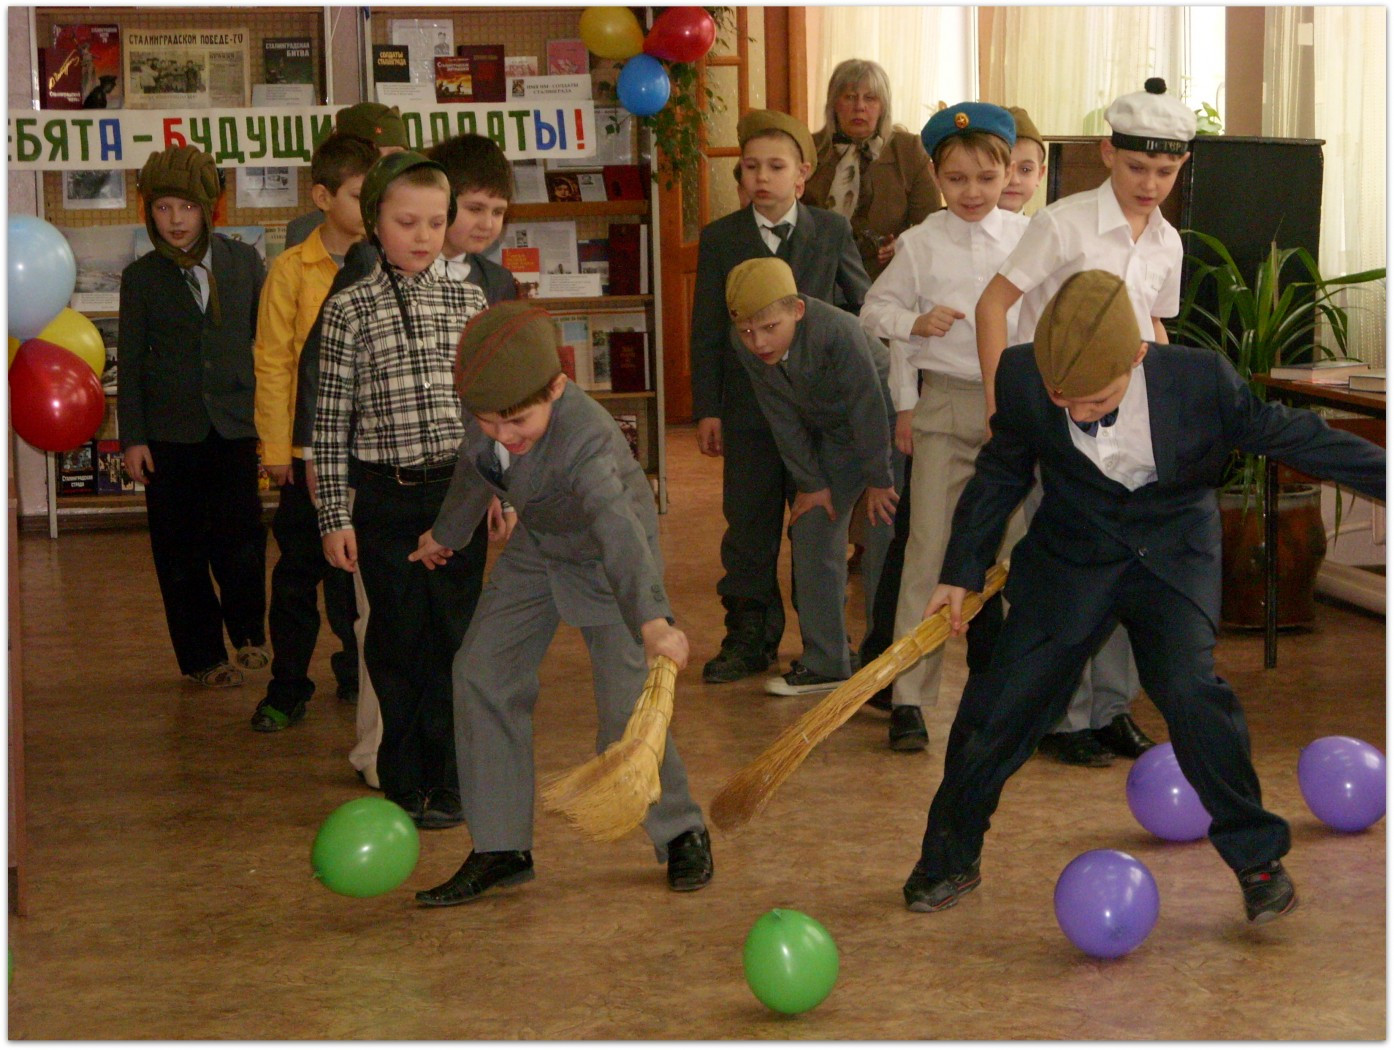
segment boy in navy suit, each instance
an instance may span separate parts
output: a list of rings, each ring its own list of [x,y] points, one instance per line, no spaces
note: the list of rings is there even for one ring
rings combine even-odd
[[[697,422],[699,448],[704,455],[723,456],[723,511],[728,527],[720,545],[724,574],[717,587],[726,611],[726,635],[718,655],[703,667],[704,682],[724,683],[765,671],[774,660],[784,628],[784,608],[776,575],[786,499],[793,497],[792,485],[729,334],[724,285],[733,267],[748,259],[776,256],[789,262],[800,292],[858,313],[869,283],[848,220],[833,212],[805,206],[797,201],[817,155],[807,126],[784,113],[756,109],[742,116],[737,129],[742,152],[740,181],[752,205],[710,223],[701,231],[690,340],[693,417]]]
[[[966,591],[979,589],[999,546],[1008,516],[1030,488],[1039,463],[1044,500],[1013,554],[1007,592],[1010,608],[987,671],[969,677],[950,735],[942,781],[931,806],[921,854],[903,890],[910,911],[942,911],[978,885],[981,844],[1004,784],[1063,712],[1084,661],[1118,622],[1128,627],[1143,685],[1166,720],[1181,769],[1211,816],[1210,840],[1239,878],[1250,923],[1265,923],[1295,908],[1297,895],[1280,859],[1291,846],[1286,821],[1263,809],[1243,714],[1231,687],[1214,673],[1213,650],[1220,605],[1220,520],[1214,490],[1232,450],[1275,456],[1305,473],[1331,478],[1375,499],[1385,499],[1385,450],[1328,426],[1314,414],[1258,401],[1225,358],[1210,351],[1143,342],[1124,282],[1110,273],[1089,269],[1067,279],[1041,315],[1032,346],[1009,347],[1000,359],[991,436],[954,514],[952,538],[926,616],[948,605],[954,632],[962,632],[961,607]]]
[[[483,290],[490,305],[518,297],[513,276],[506,268],[485,258],[482,253],[498,240],[513,193],[514,183],[511,164],[497,144],[482,135],[462,134],[437,144],[425,152],[446,170],[456,200],[457,216],[447,231],[441,258],[449,276],[476,284]]]

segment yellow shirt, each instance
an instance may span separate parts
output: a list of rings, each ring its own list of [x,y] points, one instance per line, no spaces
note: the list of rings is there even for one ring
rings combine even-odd
[[[303,450],[290,444],[296,404],[297,369],[300,353],[339,268],[323,246],[320,227],[315,228],[304,242],[284,251],[272,265],[261,294],[254,348],[255,376],[255,426],[262,443],[262,462],[271,465],[288,465],[292,455],[301,455]]]

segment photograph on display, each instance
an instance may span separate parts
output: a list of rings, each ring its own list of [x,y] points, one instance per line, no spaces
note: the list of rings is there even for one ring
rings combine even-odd
[[[83,313],[116,312],[119,308],[119,295],[122,271],[141,254],[151,249],[148,236],[144,237],[144,247],[138,254],[135,247],[135,237],[138,230],[144,236],[144,227],[133,225],[70,227],[60,229],[74,254],[77,266],[75,289],[70,302],[70,307]]]
[[[118,368],[117,364],[119,323],[119,317],[95,317],[90,319],[102,337],[105,353],[105,363],[101,378],[104,395],[115,395],[118,391]]]
[[[128,108],[177,110],[183,108],[239,108],[248,106],[250,101],[249,35],[246,29],[196,30],[194,29],[156,31],[128,30],[125,35],[123,55]]]
[[[62,190],[63,208],[69,210],[120,210],[126,207],[126,188],[125,171],[120,169],[102,170],[62,171]]]

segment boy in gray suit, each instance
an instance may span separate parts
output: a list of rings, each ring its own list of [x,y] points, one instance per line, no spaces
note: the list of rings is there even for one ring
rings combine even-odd
[[[455,719],[462,799],[474,849],[450,881],[416,895],[422,906],[450,906],[471,901],[491,888],[531,880],[533,802],[532,713],[540,690],[536,671],[561,620],[580,627],[590,653],[599,724],[597,752],[621,736],[644,684],[647,665],[663,654],[683,668],[688,658],[688,638],[675,626],[663,582],[656,508],[649,483],[615,421],[603,407],[568,382],[560,366],[555,325],[548,314],[523,300],[493,306],[469,323],[461,337],[454,381],[466,412],[466,432],[449,490],[434,523],[410,558],[436,569],[465,544],[495,500],[507,500],[517,512],[516,525],[491,573],[474,619],[454,662]],[[660,769],[662,795],[643,821],[673,891],[698,890],[712,878],[711,846],[700,809],[689,794],[685,770],[670,737]]]
[[[890,399],[886,384],[888,359],[885,347],[866,336],[854,317],[819,300],[799,295],[790,265],[777,258],[750,259],[733,268],[726,282],[726,302],[732,321],[732,341],[750,352],[737,352],[796,489],[789,517],[795,600],[805,650],[788,674],[767,679],[765,691],[780,696],[829,691],[851,674],[844,612],[847,576],[846,543],[853,507],[864,490],[870,524],[892,523],[897,499],[890,460]]]

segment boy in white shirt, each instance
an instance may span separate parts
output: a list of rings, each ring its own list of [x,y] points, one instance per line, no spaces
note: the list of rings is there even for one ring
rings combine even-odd
[[[1087,269],[1102,269],[1124,280],[1141,331],[1164,345],[1169,341],[1161,319],[1178,313],[1183,251],[1179,235],[1159,210],[1187,159],[1196,128],[1195,114],[1178,100],[1165,94],[1165,81],[1151,77],[1142,91],[1119,97],[1104,114],[1114,133],[1100,144],[1103,162],[1110,170],[1110,179],[1096,189],[1062,198],[1036,214],[1021,241],[984,292],[976,307],[977,341],[989,414],[993,413],[993,379],[1000,354],[1010,343],[1031,341],[1044,306],[1070,276]],[[1071,765],[1108,766],[1114,754],[1134,759],[1153,744],[1127,711],[1140,686],[1125,632],[1121,628],[1108,639],[1087,668],[1065,719],[1043,740],[1043,748]],[[1009,338],[1007,312],[1020,302],[1016,338]]]
[[[898,448],[915,459],[911,479],[911,521],[894,633],[899,638],[919,624],[930,592],[937,582],[953,509],[987,434],[981,373],[971,311],[981,293],[1026,230],[1029,220],[997,208],[1016,137],[1013,116],[999,106],[969,101],[936,113],[920,133],[947,206],[900,236],[894,258],[869,290],[859,319],[867,333],[891,341],[889,386],[897,418],[894,438]],[[937,701],[942,656],[934,652],[899,677],[894,685],[889,736],[892,750],[922,750],[928,743],[920,706]]]

